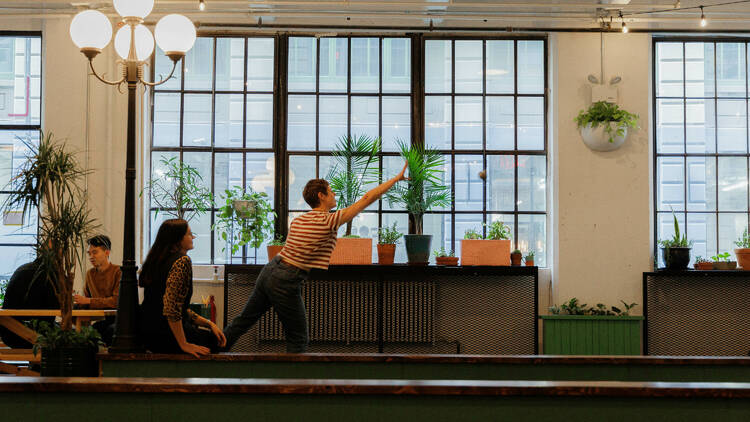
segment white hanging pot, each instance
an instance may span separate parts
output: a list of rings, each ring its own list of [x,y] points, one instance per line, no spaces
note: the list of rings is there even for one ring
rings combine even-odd
[[[624,127],[622,136],[617,134],[617,124],[613,122],[606,123],[611,127],[611,134],[605,131],[605,124],[600,124],[593,128],[590,122],[586,126],[579,128],[581,136],[585,145],[592,150],[604,152],[617,150],[623,145],[628,135],[628,127]]]

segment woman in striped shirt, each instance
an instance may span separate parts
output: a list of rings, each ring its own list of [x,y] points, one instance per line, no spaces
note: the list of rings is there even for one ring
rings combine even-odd
[[[397,182],[406,179],[404,175],[408,165],[406,162],[399,174],[369,191],[359,200],[347,208],[330,213],[336,205],[336,198],[327,181],[323,179],[311,179],[306,185],[303,191],[303,197],[312,210],[294,219],[291,224],[285,245],[280,253],[264,267],[257,279],[254,290],[240,315],[236,317],[224,331],[227,343],[226,350],[230,349],[240,336],[247,332],[272,305],[283,326],[286,339],[286,348],[288,353],[301,353],[306,351],[308,344],[308,335],[305,309],[301,294],[301,284],[307,277],[311,268],[327,269],[336,241],[338,227],[350,221],[363,210],[377,200]]]

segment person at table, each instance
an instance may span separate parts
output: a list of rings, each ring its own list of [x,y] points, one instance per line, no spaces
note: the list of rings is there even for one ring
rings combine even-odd
[[[116,309],[118,305],[119,284],[121,279],[121,267],[110,263],[111,241],[107,235],[97,235],[87,240],[88,248],[87,252],[89,260],[94,268],[89,269],[86,275],[84,291],[84,295],[74,295],[73,299],[76,304],[87,306],[91,309]],[[95,322],[93,326],[100,334],[105,344],[111,345],[114,329],[115,316],[108,316],[104,320]]]
[[[273,307],[282,324],[286,339],[286,349],[288,353],[304,353],[308,346],[308,327],[305,308],[301,294],[301,285],[307,278],[311,268],[327,269],[337,240],[337,231],[340,226],[350,221],[363,210],[373,203],[398,182],[405,179],[404,174],[408,165],[408,161],[399,174],[369,191],[349,207],[330,213],[336,205],[336,198],[327,181],[323,179],[313,179],[307,182],[302,194],[304,199],[312,210],[294,219],[291,224],[285,245],[279,254],[266,264],[257,278],[254,289],[243,310],[224,330],[227,341],[226,351],[246,332],[250,329],[269,308]]]
[[[146,348],[155,353],[177,353],[184,352],[195,356],[206,355],[224,345],[226,340],[222,332],[215,323],[200,316],[188,308],[193,292],[192,263],[186,252],[192,249],[194,236],[187,222],[181,219],[168,219],[161,224],[154,242],[143,264],[139,279],[139,285],[144,288],[144,297],[139,314],[139,335]],[[198,326],[206,327],[210,330],[200,330]]]
[[[42,259],[38,258],[32,262],[22,265],[15,270],[7,285],[2,309],[60,309],[59,303],[54,291],[52,282],[48,280],[48,276],[42,265]],[[12,348],[31,348],[32,344],[3,326],[0,326],[0,336],[4,344]],[[14,317],[22,323],[29,323],[34,320],[45,321],[51,324],[55,324],[55,317]]]

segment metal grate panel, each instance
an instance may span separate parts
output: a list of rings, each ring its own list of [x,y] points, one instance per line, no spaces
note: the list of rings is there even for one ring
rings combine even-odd
[[[747,310],[750,299],[750,277],[692,272],[679,273],[644,274],[644,295],[647,304],[646,317],[647,354],[654,355],[711,356],[732,356],[747,355],[750,350],[750,314]]]

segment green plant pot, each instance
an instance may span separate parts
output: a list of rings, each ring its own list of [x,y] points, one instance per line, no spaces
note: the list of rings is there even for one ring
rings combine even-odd
[[[641,322],[644,318],[640,316],[589,316],[567,315],[547,315],[539,317],[543,320],[543,346],[544,354],[561,355],[641,355]]]
[[[67,347],[56,349],[42,349],[41,370],[40,372],[42,376],[54,376],[69,377],[73,376],[90,377],[98,377],[98,365],[96,359],[97,348],[87,347],[79,348]]]
[[[429,260],[432,235],[420,235],[408,234],[403,236],[409,265],[427,265]]]

